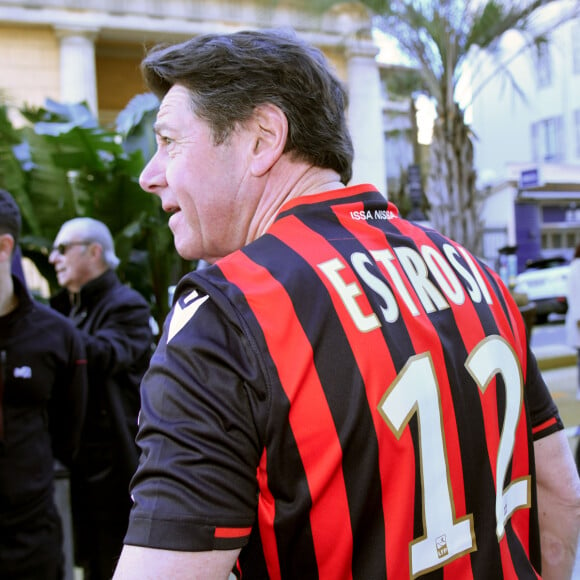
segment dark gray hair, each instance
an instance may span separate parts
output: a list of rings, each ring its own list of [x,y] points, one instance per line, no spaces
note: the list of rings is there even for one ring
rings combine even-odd
[[[152,49],[144,59],[141,66],[144,78],[150,90],[162,99],[172,86],[178,84],[191,90],[194,113],[209,123],[216,144],[223,143],[235,128],[249,119],[257,106],[267,103],[274,104],[282,110],[288,119],[289,133],[285,151],[318,167],[333,169],[340,175],[342,183],[347,184],[352,175],[353,146],[346,122],[347,93],[338,78],[334,75],[321,51],[298,39],[296,35],[286,30],[244,31],[231,34],[206,34],[175,45],[161,45]]]

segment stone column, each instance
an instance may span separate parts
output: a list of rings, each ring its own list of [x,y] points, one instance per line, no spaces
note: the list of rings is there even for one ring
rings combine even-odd
[[[387,191],[387,177],[384,151],[385,143],[382,109],[382,95],[379,68],[376,58],[379,50],[372,39],[365,36],[363,38],[355,36],[348,41],[346,53],[349,97],[349,124],[355,151],[352,183],[370,183],[374,185],[385,195]]]
[[[61,101],[68,103],[75,103],[86,101],[91,111],[97,116],[98,108],[96,72],[95,46],[94,42],[98,33],[97,29],[74,27],[61,28],[57,27],[56,33],[60,41],[60,75]]]

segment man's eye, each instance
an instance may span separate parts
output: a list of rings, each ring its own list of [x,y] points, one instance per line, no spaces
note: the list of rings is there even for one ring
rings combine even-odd
[[[170,138],[165,136],[161,136],[160,139],[163,145],[167,146],[172,144],[174,142],[173,139]]]

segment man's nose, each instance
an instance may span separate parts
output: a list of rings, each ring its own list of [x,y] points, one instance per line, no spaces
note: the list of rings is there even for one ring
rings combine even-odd
[[[153,194],[158,194],[160,189],[166,186],[165,173],[164,165],[160,161],[158,152],[156,153],[147,164],[140,175],[139,182],[140,185],[143,190]]]
[[[50,248],[49,253],[48,260],[50,264],[55,264],[62,255],[57,248]]]

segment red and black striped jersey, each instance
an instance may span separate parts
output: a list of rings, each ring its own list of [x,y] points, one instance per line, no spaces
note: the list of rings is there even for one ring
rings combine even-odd
[[[533,441],[563,427],[527,342],[519,310],[496,274],[462,247],[433,230],[407,221],[372,186],[359,186],[297,199],[286,205],[266,235],[206,269],[187,275],[177,287],[175,303],[143,384],[139,440],[143,455],[131,488],[135,502],[125,543],[166,549],[194,551],[243,547],[236,572],[243,578],[397,579],[402,578],[537,578],[541,569],[533,449]]]

